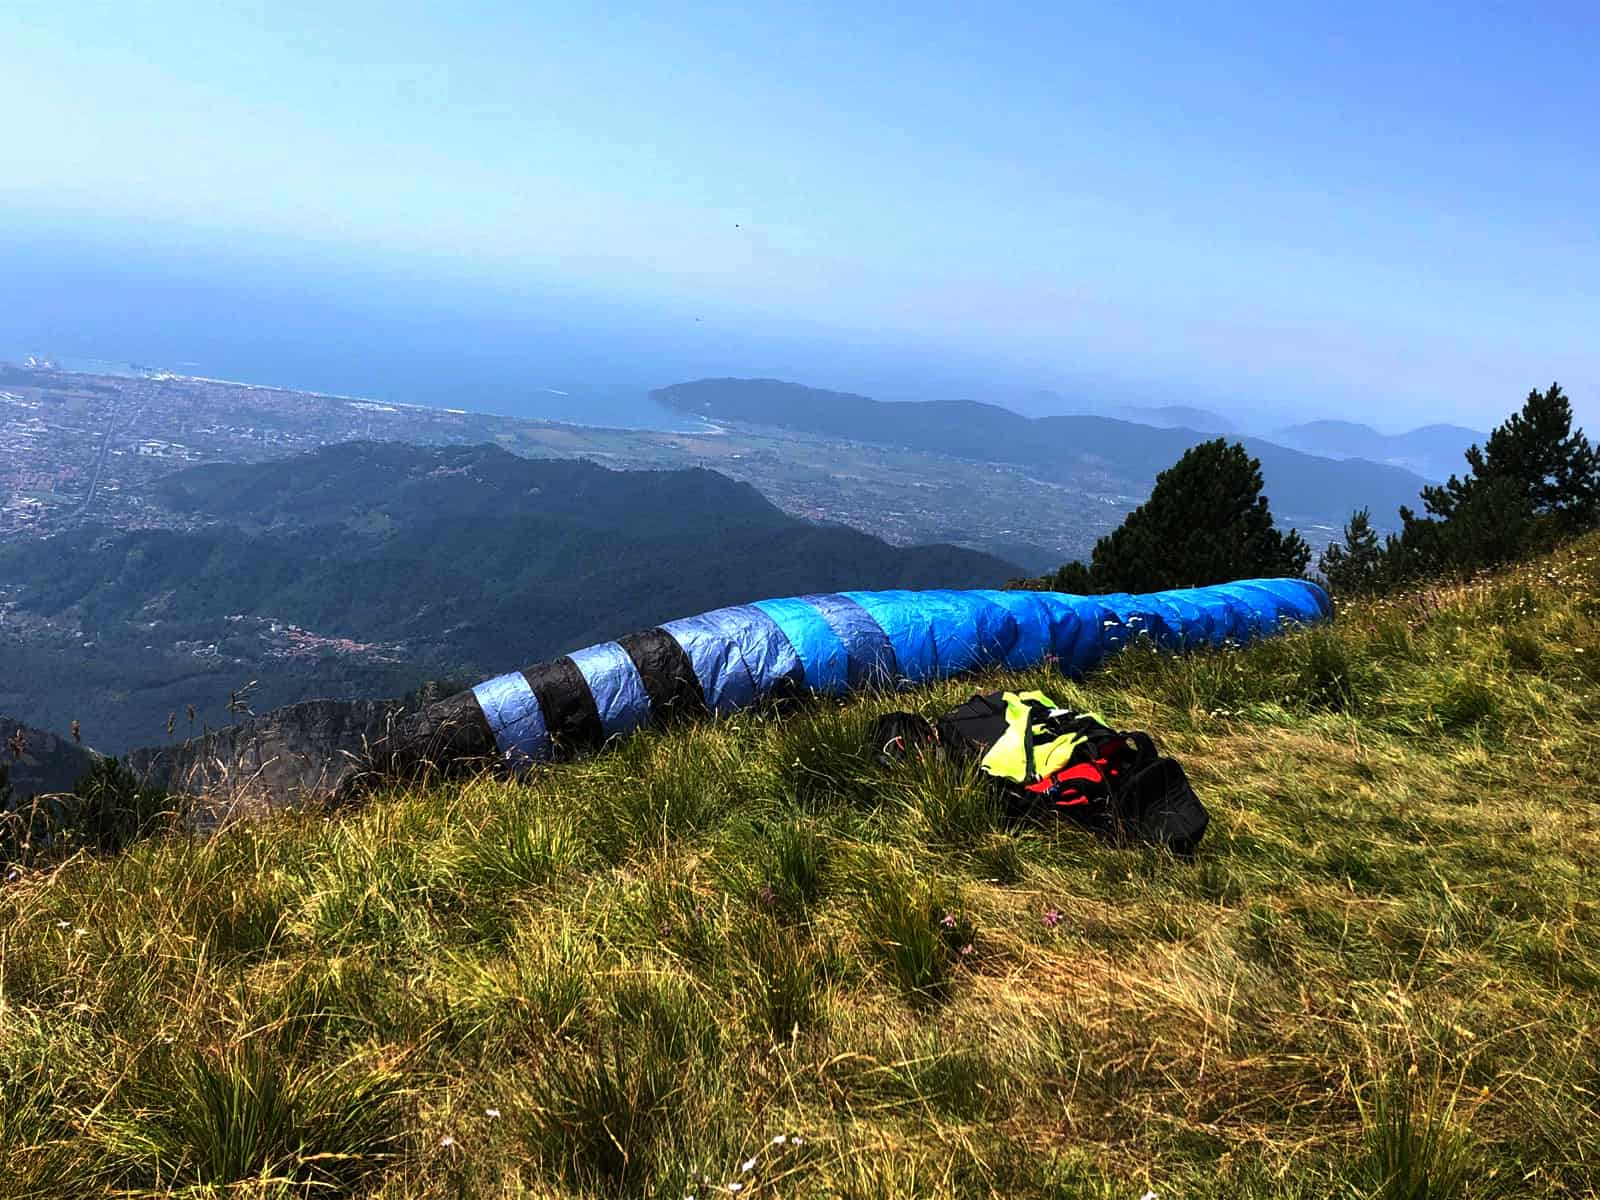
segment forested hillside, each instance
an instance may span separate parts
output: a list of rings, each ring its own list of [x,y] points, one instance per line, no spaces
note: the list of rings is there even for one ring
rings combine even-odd
[[[23,583],[7,633],[12,669],[0,683],[0,709],[22,713],[36,726],[63,728],[76,718],[97,747],[113,752],[162,740],[170,712],[180,714],[178,734],[186,734],[191,703],[201,725],[227,723],[229,694],[254,679],[250,705],[257,711],[314,696],[395,696],[432,677],[481,677],[685,614],[763,596],[851,587],[999,586],[1018,569],[996,558],[956,547],[894,547],[854,530],[805,522],[780,512],[750,487],[708,471],[617,472],[583,462],[522,459],[493,447],[426,448],[356,443],[272,463],[196,467],[156,486],[161,502],[192,519],[188,530],[84,531],[0,548],[0,576]]]

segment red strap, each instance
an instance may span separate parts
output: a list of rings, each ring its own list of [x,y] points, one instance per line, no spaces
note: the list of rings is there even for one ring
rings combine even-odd
[[[1081,763],[1061,769],[1049,776],[1026,786],[1027,790],[1038,793],[1047,793],[1073,780],[1081,780],[1098,784],[1105,783],[1105,775],[1095,764]]]

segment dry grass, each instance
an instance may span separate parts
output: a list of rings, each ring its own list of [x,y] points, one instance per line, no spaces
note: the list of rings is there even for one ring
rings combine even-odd
[[[1109,1196],[1593,1196],[1600,1171],[1600,763],[1600,541],[1590,539],[1539,563],[1484,581],[1351,607],[1335,625],[1239,651],[1175,660],[1135,652],[1076,686],[1035,674],[1022,681],[1154,732],[1188,767],[1215,821],[1196,862],[1105,848],[1071,829],[1008,826],[967,782],[931,766],[888,780],[860,752],[866,725],[886,707],[937,709],[969,694],[975,681],[636,738],[609,753],[510,783],[491,779],[376,798],[357,812],[288,814],[25,874],[0,891],[0,1196],[169,1194],[447,1196]]]

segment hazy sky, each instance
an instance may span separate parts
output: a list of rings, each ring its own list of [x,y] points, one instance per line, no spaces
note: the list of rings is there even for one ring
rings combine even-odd
[[[562,310],[599,338],[644,325],[709,370],[774,367],[811,383],[864,387],[872,360],[949,365],[949,395],[1048,389],[1128,399],[1357,416],[1390,428],[1435,419],[1487,426],[1536,385],[1560,378],[1594,433],[1600,429],[1600,12],[1592,3],[1537,5],[772,4],[700,5],[89,3],[10,1],[0,9],[0,266],[35,284],[52,257],[148,275],[163,259],[263,279],[340,275],[348,304],[405,305],[408,293],[460,296],[509,320]],[[29,298],[0,274],[0,322],[27,329]],[[796,346],[835,348],[807,363]]]

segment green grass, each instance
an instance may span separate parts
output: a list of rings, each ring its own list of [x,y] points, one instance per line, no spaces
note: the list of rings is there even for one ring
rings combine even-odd
[[[509,782],[490,778],[375,796],[357,810],[277,815],[205,839],[173,835],[26,871],[0,890],[0,1195],[1092,1197],[1455,1197],[1596,1195],[1600,1141],[1600,538],[1549,558],[1483,581],[1350,605],[1335,624],[1236,651],[1176,659],[1135,651],[1075,685],[1035,671],[638,736],[607,753]],[[894,706],[936,712],[984,686],[1035,686],[1155,735],[1187,765],[1214,823],[1195,861],[1105,847],[1068,827],[1009,825],[969,775],[934,760],[887,776],[862,751],[872,719]]]

